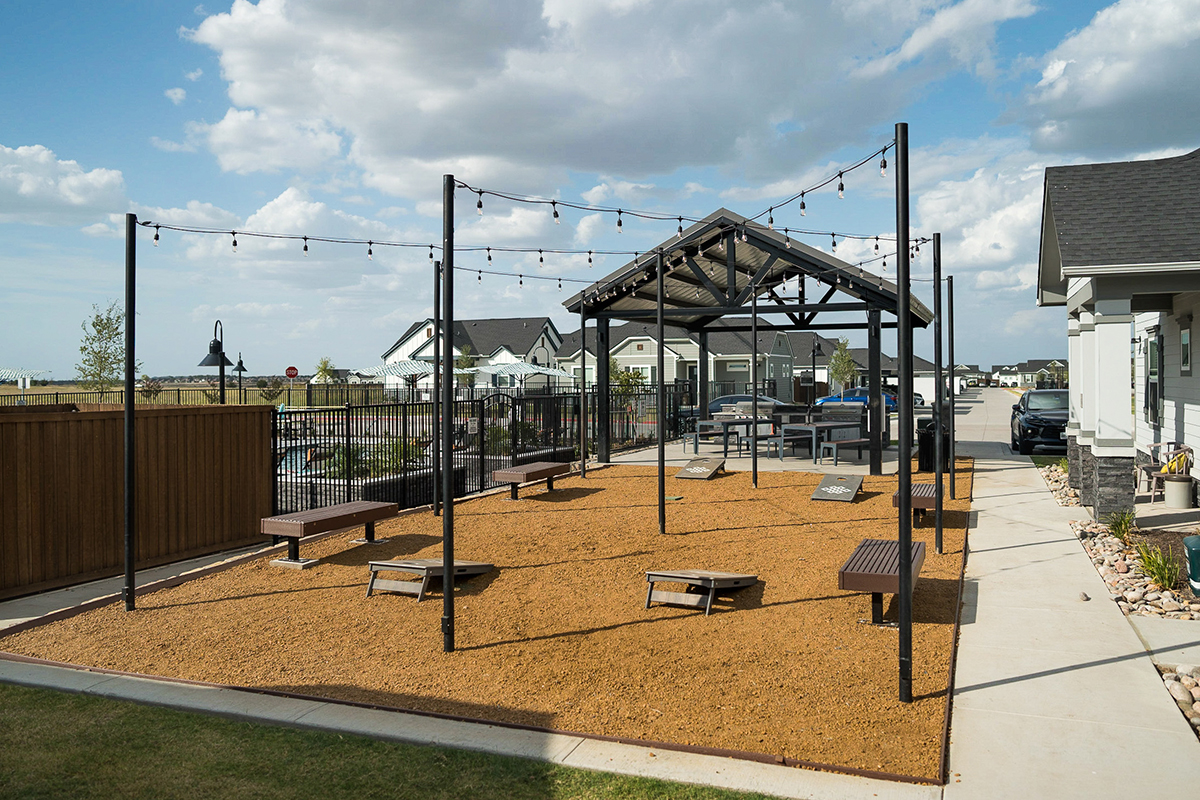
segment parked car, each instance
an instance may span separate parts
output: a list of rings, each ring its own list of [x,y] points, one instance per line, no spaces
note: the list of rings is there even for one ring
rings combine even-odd
[[[710,401],[706,418],[711,418],[713,414],[721,411],[723,405],[735,405],[739,403],[750,403],[753,397],[748,394],[720,396]],[[792,405],[774,398],[759,395],[758,402],[759,406],[768,406],[771,414],[783,407]],[[697,410],[693,407],[682,407],[680,416],[695,416]]]
[[[1067,446],[1065,430],[1069,415],[1068,390],[1054,389],[1050,390],[1030,390],[1025,392],[1017,403],[1012,406],[1011,429],[1011,446],[1013,451],[1025,455],[1031,454],[1037,449],[1065,452]]]
[[[914,402],[914,406],[925,406],[925,401],[923,397],[920,393],[914,392],[913,394]]]
[[[815,405],[821,405],[827,402],[855,402],[867,404],[869,391],[866,386],[846,390],[842,393],[819,398],[815,401]],[[898,408],[898,402],[895,395],[885,391],[883,395],[886,411],[890,413],[896,412]]]

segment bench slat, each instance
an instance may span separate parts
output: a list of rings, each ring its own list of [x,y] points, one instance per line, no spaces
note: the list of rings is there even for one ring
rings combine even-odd
[[[355,501],[341,504],[265,518],[261,520],[260,532],[264,535],[273,535],[289,537],[303,537],[319,533],[357,526],[395,516],[399,513],[398,504],[372,501]]]
[[[859,544],[838,573],[838,588],[843,590],[894,594],[899,591],[899,542],[890,540],[865,539]],[[911,560],[913,584],[918,577],[925,557],[925,542],[911,542]]]
[[[707,606],[708,594],[691,594],[687,593],[661,590],[656,589],[650,593],[650,602],[658,602],[667,604],[697,608],[703,608]]]

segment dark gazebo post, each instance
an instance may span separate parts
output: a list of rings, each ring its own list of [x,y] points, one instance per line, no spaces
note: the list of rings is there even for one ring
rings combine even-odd
[[[596,405],[598,462],[609,463],[611,455],[610,424],[611,408],[610,385],[610,346],[609,333],[610,325],[608,317],[601,317],[596,319],[597,335],[597,369],[596,382],[597,392]]]
[[[657,361],[658,378],[656,390],[656,430],[658,457],[658,518],[660,534],[666,534],[665,489],[665,420],[664,349],[665,337],[663,305],[664,297],[664,261],[661,248],[656,255],[657,293],[656,305]]]
[[[432,418],[434,447],[432,460],[433,512],[434,516],[439,516],[441,509],[441,501],[439,487],[440,466],[441,462],[440,429],[441,402],[440,395],[441,384],[440,367],[441,362],[439,349],[441,345],[441,261],[434,261],[433,327],[433,356],[434,360]],[[409,401],[416,401],[413,396]],[[415,381],[413,387],[415,391]]]
[[[442,408],[450,419],[441,426],[443,474],[442,478],[443,526],[443,606],[442,629],[445,653],[453,652],[455,648],[454,635],[454,576],[453,427],[452,423],[454,406],[452,337],[454,313],[453,297],[454,243],[454,203],[455,181],[453,175],[447,173],[444,177],[443,260],[443,311],[442,319],[446,333],[442,338],[443,355]]]
[[[888,444],[885,438],[885,417],[887,412],[882,393],[881,354],[881,311],[877,308],[872,308],[867,310],[868,336],[868,402],[867,406],[869,439],[869,475],[883,475],[883,450]]]
[[[136,365],[135,354],[135,328],[136,244],[137,218],[135,214],[126,213],[126,248],[125,269],[126,292],[124,314],[125,373],[124,396],[124,514],[125,575],[124,600],[126,612],[135,610],[135,435],[134,393]]]
[[[586,375],[587,360],[586,355],[586,296],[581,292],[580,301],[580,356],[581,360],[580,377],[580,415],[578,439],[580,450],[580,478],[586,478],[587,445],[587,413],[586,396],[587,392]]]
[[[957,385],[957,380],[955,374],[953,276],[946,276],[947,292],[947,336],[950,390],[949,395],[949,430],[950,438],[949,469],[950,475],[949,488],[951,500],[956,498],[956,430],[955,409]]]
[[[751,414],[752,420],[751,439],[752,451],[751,455],[752,467],[752,486],[758,489],[758,461],[757,457],[758,439],[758,417],[759,399],[757,349],[757,292],[751,277],[751,306],[752,310],[751,331],[751,377],[752,391]],[[782,449],[779,453],[782,457]]]
[[[709,383],[710,376],[709,371],[709,358],[708,331],[703,329],[698,332],[698,342],[699,348],[697,378],[699,385],[697,389],[697,412],[695,416],[695,420],[707,419],[710,398]]]
[[[913,434],[912,333],[909,276],[909,222],[908,123],[897,123],[895,127],[896,145],[897,305],[897,334],[899,406],[898,454],[899,600],[899,700],[906,703],[912,702],[912,595],[911,550],[912,527],[911,508],[911,461]]]
[[[944,461],[946,454],[944,450],[944,422],[943,418],[944,392],[942,381],[941,281],[941,233],[933,233],[934,329],[934,367],[935,379],[934,416],[935,502],[935,552],[941,554],[943,550]]]

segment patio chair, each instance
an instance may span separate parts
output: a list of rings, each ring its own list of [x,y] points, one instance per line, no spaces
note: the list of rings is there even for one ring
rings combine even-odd
[[[1154,502],[1156,493],[1165,496],[1165,476],[1169,474],[1189,474],[1194,459],[1192,448],[1177,442],[1161,442],[1149,445],[1150,462],[1136,466],[1134,470],[1135,482],[1135,497],[1150,494],[1150,503]]]

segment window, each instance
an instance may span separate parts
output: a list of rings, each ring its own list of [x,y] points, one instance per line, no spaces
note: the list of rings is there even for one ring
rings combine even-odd
[[[1188,327],[1181,328],[1180,334],[1181,354],[1181,374],[1191,375],[1190,323]]]
[[[636,350],[639,351],[643,351],[644,349],[644,345],[642,344],[637,344],[636,346]]]
[[[426,330],[426,337],[427,339],[432,337],[432,329],[433,328],[429,327]]]
[[[1163,411],[1163,386],[1161,364],[1161,358],[1163,338],[1160,330],[1156,327],[1147,330],[1144,358],[1145,378],[1144,413],[1146,422],[1155,427],[1160,427]]]

